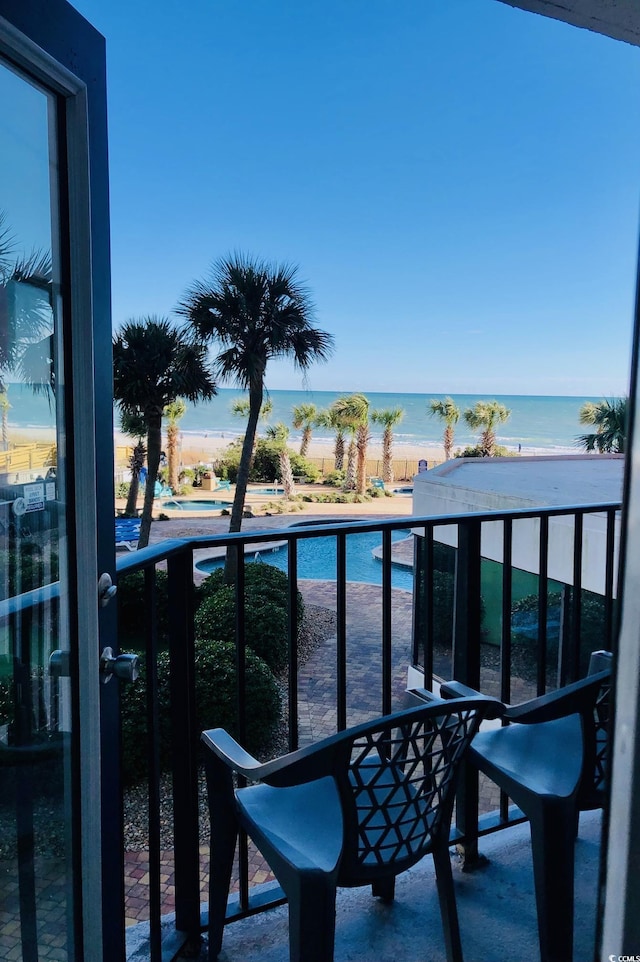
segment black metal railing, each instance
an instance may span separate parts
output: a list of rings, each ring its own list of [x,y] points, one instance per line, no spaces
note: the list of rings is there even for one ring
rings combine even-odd
[[[400,597],[393,587],[394,533],[402,530],[415,539],[413,562],[416,585],[413,593],[409,661],[424,671],[425,685],[431,689],[433,676],[452,677],[504,699],[539,693],[579,677],[593,633],[583,631],[583,611],[588,595],[584,584],[602,586],[598,594],[601,629],[597,647],[612,647],[614,629],[617,503],[439,517],[301,526],[268,531],[166,542],[120,559],[119,575],[143,568],[151,584],[157,564],[167,561],[172,615],[170,634],[172,697],[176,704],[193,705],[193,593],[190,588],[193,551],[205,548],[236,547],[239,559],[235,588],[238,683],[238,733],[244,733],[246,640],[243,597],[245,564],[275,541],[287,543],[289,588],[287,695],[288,747],[292,751],[300,745],[300,666],[297,645],[297,588],[305,577],[298,560],[300,542],[321,538],[335,539],[335,643],[328,646],[333,682],[331,722],[335,731],[361,719],[363,713],[385,713],[401,706],[405,686],[399,686],[394,661],[396,610]],[[175,714],[173,726],[176,928],[194,934],[201,924],[197,844],[198,836],[197,737],[192,710]],[[536,631],[529,641],[527,678],[513,671],[513,582],[525,561],[537,580]],[[352,535],[374,532],[380,535],[381,584],[371,590],[350,584],[347,565]],[[249,885],[250,852],[244,838],[239,845],[238,892],[230,904],[229,919],[240,918],[283,900],[278,887]],[[484,636],[483,564],[500,564],[499,641],[491,645]],[[361,618],[378,637],[369,651],[368,678],[371,688],[363,704],[353,692],[353,673],[361,674],[362,661],[351,662],[356,647],[351,636],[362,630],[354,609],[362,605]],[[457,837],[473,836],[478,825],[478,785],[471,772],[463,779],[457,805]],[[440,612],[436,623],[440,585],[435,557],[446,542],[454,586],[449,625]],[[511,824],[518,816],[503,797],[499,811],[480,818],[479,834]],[[551,589],[560,586],[562,623],[550,633],[548,619]],[[317,730],[305,731],[303,739],[326,735],[326,688],[322,693]],[[150,886],[160,891],[160,862],[150,867]],[[153,687],[149,691],[149,724],[155,719]],[[150,809],[150,827],[160,800],[155,793]],[[557,562],[558,553],[569,558],[564,574]],[[153,658],[154,630],[148,630],[148,650]],[[158,897],[153,908],[159,940]],[[524,560],[522,542],[528,545],[529,557]]]
[[[175,908],[175,927],[185,940],[197,941],[206,921],[201,876],[207,867],[202,818],[202,785],[199,772],[199,732],[196,696],[200,675],[195,628],[194,552],[236,549],[235,603],[236,731],[241,742],[246,729],[248,648],[244,572],[258,551],[263,562],[276,541],[287,551],[288,599],[287,630],[288,662],[279,683],[285,694],[284,750],[291,749],[357,722],[402,707],[406,700],[407,670],[412,666],[424,675],[416,682],[430,689],[434,678],[454,678],[510,702],[568,682],[581,675],[589,647],[611,648],[615,634],[617,553],[620,504],[607,504],[332,524],[300,525],[266,531],[169,540],[117,558],[118,581],[143,571],[140,641],[146,663],[144,682],[137,681],[136,697],[143,698],[146,735],[144,771],[148,860],[147,905],[142,915],[149,922],[149,958],[162,959],[162,917]],[[283,901],[276,884],[252,885],[254,853],[243,837],[239,846],[236,894],[230,903],[229,920],[240,918]],[[307,606],[332,608],[331,632],[315,653],[301,653],[298,644],[298,587]],[[363,585],[350,572],[350,561],[359,550],[355,535],[379,534],[380,579],[377,585]],[[469,774],[463,778],[456,808],[457,835],[473,837],[478,823],[478,784]],[[336,545],[329,573],[307,572],[301,559],[302,550],[323,537]],[[48,603],[41,592],[0,603],[0,624],[22,617],[32,603]],[[518,817],[503,798],[498,812],[481,814],[480,834],[506,825]],[[525,571],[535,587],[528,597],[526,632],[516,622],[517,586]],[[411,566],[413,591],[396,589],[394,572],[399,564]],[[168,869],[165,836],[169,802],[173,829]],[[168,728],[163,692],[168,671],[170,723]],[[399,533],[405,533],[411,542],[395,543]],[[122,693],[123,710],[134,689]],[[170,761],[166,764],[166,739],[171,742]]]

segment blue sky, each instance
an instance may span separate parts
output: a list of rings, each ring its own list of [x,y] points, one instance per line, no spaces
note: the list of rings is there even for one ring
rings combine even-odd
[[[315,390],[337,390],[612,395],[627,391],[640,199],[640,49],[488,0],[194,0],[75,0],[75,5],[107,38],[108,63],[114,324],[149,313],[170,314],[191,281],[203,277],[214,259],[235,250],[297,264],[315,299],[318,325],[335,335],[335,357],[310,371],[308,381]],[[301,376],[284,362],[268,369],[268,388],[300,388]]]

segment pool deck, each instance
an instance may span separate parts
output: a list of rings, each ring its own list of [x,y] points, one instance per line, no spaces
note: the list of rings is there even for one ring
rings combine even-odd
[[[251,511],[257,519],[267,522],[272,517],[281,526],[304,520],[308,517],[317,516],[325,520],[328,515],[339,520],[365,520],[371,517],[394,517],[398,515],[410,515],[412,511],[412,498],[406,494],[400,494],[389,497],[375,497],[370,501],[358,504],[323,503],[315,502],[295,502],[295,509],[279,514],[279,507],[283,500],[282,495],[260,493],[260,486],[255,485],[248,488],[245,500],[245,510]],[[172,509],[161,506],[164,499],[158,498],[154,505],[154,517],[162,513],[175,520],[199,518],[220,521],[222,526],[215,531],[228,531],[228,516],[222,516],[219,510],[207,511]],[[226,502],[230,511],[235,491],[233,485],[230,491],[215,492],[198,489],[191,490],[184,500],[195,501],[200,500],[205,501],[218,500]],[[296,495],[325,495],[336,489],[320,484],[296,485]],[[116,511],[122,511],[126,504],[125,499],[115,499]],[[142,499],[138,498],[138,509],[142,509]]]

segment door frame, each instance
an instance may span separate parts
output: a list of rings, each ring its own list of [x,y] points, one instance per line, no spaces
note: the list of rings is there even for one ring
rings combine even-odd
[[[113,521],[113,427],[111,338],[108,169],[106,103],[106,62],[104,38],[64,0],[0,0],[0,55],[58,96],[59,171],[68,171],[59,184],[63,253],[67,289],[62,324],[66,350],[64,355],[66,460],[69,476],[67,511],[69,554],[70,650],[77,654],[72,752],[73,764],[72,785],[76,793],[74,819],[80,827],[74,841],[74,915],[77,959],[85,958],[85,945],[92,960],[124,957],[123,917],[121,887],[112,883],[119,864],[112,854],[122,846],[104,843],[103,810],[109,813],[113,828],[120,806],[118,778],[102,777],[105,758],[101,748],[101,687],[99,677],[99,653],[106,644],[115,647],[115,614],[98,608],[97,588],[98,572],[115,572]],[[106,699],[106,715],[117,716],[117,692]],[[117,733],[114,748],[106,752],[110,765],[117,764]]]

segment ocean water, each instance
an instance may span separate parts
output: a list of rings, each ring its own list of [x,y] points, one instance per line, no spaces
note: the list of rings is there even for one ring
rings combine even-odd
[[[544,449],[550,453],[570,450],[579,451],[575,438],[585,430],[579,423],[579,409],[586,400],[600,400],[595,397],[513,396],[467,394],[452,396],[462,411],[481,400],[498,400],[512,412],[509,420],[497,428],[498,442],[516,451],[521,444],[523,455],[529,450]],[[443,394],[389,393],[366,392],[371,410],[401,407],[405,412],[403,419],[394,430],[394,445],[399,446],[405,444],[440,443],[444,427],[440,419],[430,416],[429,401],[433,398],[443,399]],[[190,405],[180,424],[184,443],[188,444],[190,435],[206,435],[231,439],[243,434],[244,420],[231,415],[231,404],[235,399],[246,396],[240,391],[223,387],[213,400],[196,406]],[[25,385],[11,384],[9,388],[9,428],[51,426],[52,417],[46,398],[34,395]],[[349,392],[289,391],[276,390],[268,393],[274,407],[267,424],[283,422],[291,428],[290,436],[293,446],[300,438],[300,432],[291,429],[292,409],[303,403],[314,403],[318,409],[327,409],[338,396]],[[475,443],[477,437],[461,418],[455,430],[455,447]],[[372,424],[370,431],[372,443],[381,441],[382,431],[378,425]],[[331,433],[325,429],[314,429],[314,438],[331,440]],[[258,433],[263,433],[264,426],[261,422]]]

